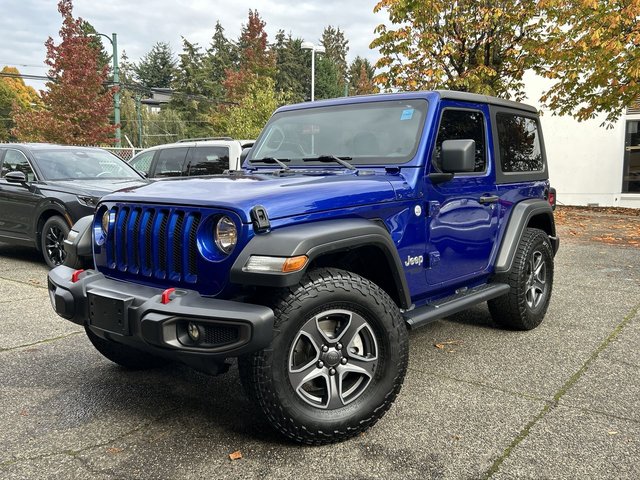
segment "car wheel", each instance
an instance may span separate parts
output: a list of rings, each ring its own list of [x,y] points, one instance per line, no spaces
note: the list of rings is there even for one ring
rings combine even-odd
[[[542,321],[546,313],[551,296],[553,283],[554,263],[553,251],[547,234],[542,230],[531,228],[526,228],[519,243],[511,271],[505,276],[496,278],[496,280],[509,284],[511,288],[508,294],[488,302],[490,312],[495,322],[505,327],[520,330],[529,330],[538,326]]]
[[[276,316],[273,339],[269,347],[239,360],[240,375],[245,389],[257,404],[274,428],[295,441],[308,444],[326,444],[344,440],[360,433],[376,423],[389,408],[400,390],[406,372],[408,360],[408,343],[406,326],[395,303],[380,287],[359,276],[339,269],[319,269],[311,271],[296,287],[279,292],[272,303]]]
[[[128,346],[111,341],[100,337],[90,330],[89,328],[85,327],[86,334],[96,350],[109,360],[125,368],[132,370],[142,370],[156,368],[166,365],[170,362],[163,358],[151,355]]]
[[[64,240],[70,231],[69,227],[63,218],[58,216],[52,216],[44,223],[40,239],[41,250],[45,261],[50,268],[53,268],[64,263],[66,256],[64,249]]]

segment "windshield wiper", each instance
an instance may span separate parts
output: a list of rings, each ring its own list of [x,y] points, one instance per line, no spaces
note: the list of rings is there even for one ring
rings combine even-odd
[[[352,159],[352,157],[344,156],[340,157],[332,155],[321,155],[317,157],[303,158],[303,162],[309,162],[316,161],[329,163],[327,162],[335,162],[350,170],[358,170],[354,166],[347,161]]]
[[[258,159],[254,159],[250,160],[250,163],[259,163],[274,164],[278,164],[282,169],[283,170],[289,170],[290,168],[289,166],[284,163],[282,163],[286,161],[289,162],[290,160],[285,158],[281,159],[278,159],[274,157],[263,157],[265,158]]]

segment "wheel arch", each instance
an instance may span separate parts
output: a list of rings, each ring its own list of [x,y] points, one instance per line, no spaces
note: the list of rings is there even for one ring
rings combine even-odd
[[[505,273],[511,270],[518,245],[526,228],[536,228],[545,232],[552,241],[552,248],[555,255],[558,245],[552,207],[546,200],[540,199],[529,199],[518,203],[513,207],[507,223],[500,247],[496,258],[495,269],[495,273]]]
[[[70,228],[73,224],[72,219],[63,207],[54,202],[51,202],[44,206],[36,217],[34,228],[36,245],[37,251],[42,251],[41,242],[42,231],[45,223],[53,216],[59,216],[65,220]]]
[[[365,219],[337,219],[310,223],[281,228],[268,233],[255,236],[245,247],[232,266],[230,277],[232,283],[248,285],[286,287],[298,284],[306,272],[315,267],[332,267],[345,269],[362,276],[375,283],[388,293],[400,308],[410,308],[411,298],[402,266],[396,247],[387,230],[379,223]],[[307,254],[309,260],[303,270],[292,273],[265,273],[247,272],[242,269],[251,255],[288,257]]]

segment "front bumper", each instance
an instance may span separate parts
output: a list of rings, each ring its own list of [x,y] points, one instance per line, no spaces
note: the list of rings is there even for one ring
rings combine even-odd
[[[65,266],[59,266],[49,272],[48,281],[49,294],[56,313],[69,321],[85,326],[101,337],[157,355],[181,361],[198,368],[204,359],[222,362],[226,358],[250,353],[266,347],[271,342],[274,316],[273,311],[267,307],[240,302],[202,297],[199,293],[191,290],[176,290],[170,295],[168,303],[162,303],[163,290],[136,284],[109,279],[97,271],[91,270],[81,273],[76,282],[72,281],[73,269]],[[201,335],[196,343],[188,334],[187,327],[190,322],[196,324]]]

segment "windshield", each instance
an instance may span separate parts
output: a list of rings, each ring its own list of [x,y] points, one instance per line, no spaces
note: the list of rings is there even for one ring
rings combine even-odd
[[[354,164],[397,164],[407,162],[415,155],[421,135],[427,111],[427,101],[420,99],[405,101],[382,101],[335,106],[320,107],[280,112],[274,115],[265,128],[250,155],[249,161],[273,158],[298,163],[304,159],[311,160],[318,157],[335,156]]]
[[[104,179],[141,179],[140,175],[131,167],[122,160],[109,152],[97,149],[53,149],[49,150],[35,150],[33,154],[43,175],[46,180]]]

